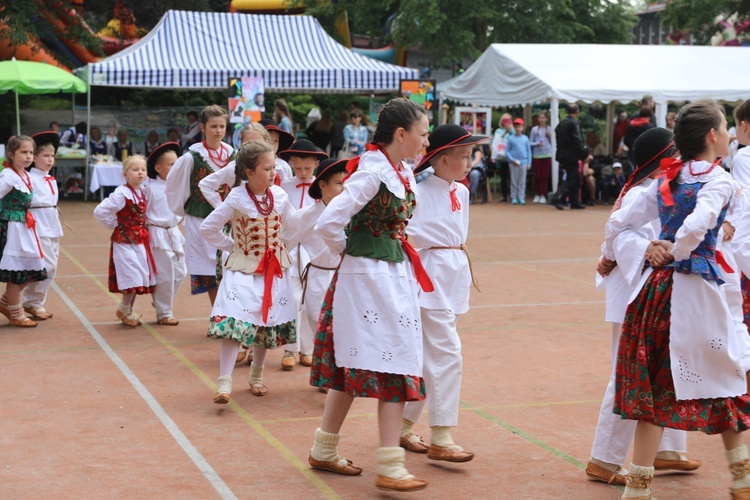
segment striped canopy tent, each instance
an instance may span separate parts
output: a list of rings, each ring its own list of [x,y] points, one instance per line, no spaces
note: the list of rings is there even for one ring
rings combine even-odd
[[[172,89],[226,89],[231,77],[254,76],[263,77],[266,91],[306,93],[383,93],[398,90],[400,79],[418,78],[418,71],[385,63],[360,55],[341,45],[328,35],[316,20],[309,16],[286,16],[176,11],[168,11],[153,30],[135,45],[115,55],[88,65],[89,85],[102,86]]]

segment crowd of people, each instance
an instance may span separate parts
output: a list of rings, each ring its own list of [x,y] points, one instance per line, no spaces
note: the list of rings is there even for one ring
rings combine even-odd
[[[115,315],[129,329],[143,324],[132,308],[138,295],[151,295],[158,326],[178,326],[173,310],[175,295],[189,275],[191,295],[206,294],[212,307],[206,336],[220,341],[214,405],[232,401],[235,364],[249,361],[248,391],[258,397],[271,394],[264,368],[268,350],[284,348],[281,366],[287,372],[298,364],[310,369],[310,384],[326,394],[322,421],[312,437],[309,466],[344,475],[360,475],[362,469],[339,454],[340,431],[355,396],[378,399],[377,488],[389,491],[417,491],[428,485],[406,468],[406,451],[451,463],[469,462],[475,455],[454,442],[451,430],[457,427],[462,365],[457,318],[468,311],[470,288],[476,284],[466,246],[471,195],[476,179],[470,172],[487,159],[482,146],[488,143],[511,204],[526,204],[526,172],[534,168],[535,203],[546,203],[553,132],[564,180],[550,202],[557,208],[581,208],[582,166],[593,158],[580,133],[578,106],[569,104],[567,117],[552,131],[543,112],[527,138],[524,120],[504,115],[493,138],[473,135],[457,124],[430,128],[424,108],[399,97],[385,104],[372,134],[362,132],[362,114],[351,110],[343,145],[361,144],[363,152],[331,158],[318,141],[294,138],[282,115],[243,126],[238,150],[226,143],[227,111],[216,105],[207,106],[197,117],[199,140],[190,145],[148,137],[149,155],[128,152],[122,156],[124,183],[95,208],[94,217],[110,229],[109,291],[122,296]],[[734,156],[732,174],[720,167],[732,140],[722,106],[703,99],[685,106],[673,118],[673,130],[654,126],[646,103],[620,134],[628,146],[629,168],[617,161],[608,180],[617,196],[607,224],[597,273],[606,291],[606,321],[612,323],[612,374],[602,402],[587,474],[590,479],[625,486],[623,499],[650,499],[654,470],[694,471],[702,463],[688,456],[685,430],[721,434],[732,476],[732,499],[750,499],[750,455],[740,436],[750,425],[750,278],[750,202],[750,153],[741,147]],[[45,308],[47,290],[55,278],[61,233],[55,180],[49,175],[58,146],[81,135],[78,125],[60,135],[56,130],[11,138],[0,180],[0,281],[7,282],[0,309],[13,327],[32,328],[55,316]],[[750,143],[750,100],[735,108],[736,140]],[[426,406],[429,410],[430,444],[413,431]],[[117,132],[111,146],[127,152],[127,136]],[[318,132],[330,121],[322,116],[307,127]],[[623,466],[631,444],[635,450],[627,471]],[[413,169],[405,161],[421,155]]]

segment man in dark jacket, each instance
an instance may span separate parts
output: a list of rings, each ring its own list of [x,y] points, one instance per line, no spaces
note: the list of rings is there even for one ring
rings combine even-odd
[[[577,119],[580,112],[578,104],[572,103],[567,106],[568,116],[558,124],[555,130],[557,143],[556,159],[565,173],[565,179],[552,199],[554,207],[563,211],[566,197],[570,199],[571,209],[582,209],[586,207],[580,202],[579,195],[581,182],[578,162],[590,156],[588,148],[582,139],[579,123]]]

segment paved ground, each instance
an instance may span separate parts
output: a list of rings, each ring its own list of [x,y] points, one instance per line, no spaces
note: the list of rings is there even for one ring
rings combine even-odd
[[[299,366],[292,372],[281,372],[279,351],[270,352],[265,369],[269,395],[258,399],[242,388],[250,368],[236,368],[234,403],[223,407],[212,404],[220,344],[204,337],[210,308],[206,295],[190,297],[188,285],[181,289],[174,313],[183,322],[177,327],[157,326],[148,298],[138,298],[136,308],[147,320],[142,328],[126,329],[115,320],[116,298],[105,291],[109,232],[92,218],[94,203],[64,202],[61,206],[70,227],[62,241],[59,274],[47,305],[56,317],[31,330],[0,327],[0,498],[215,498],[389,498],[374,488],[377,429],[374,400],[357,400],[342,431],[340,451],[365,469],[361,477],[345,477],[309,470],[306,461],[315,428],[319,425],[324,396],[307,384],[308,373]],[[548,206],[512,206],[496,203],[472,207],[470,245],[483,293],[472,295],[472,310],[460,321],[465,368],[458,442],[477,454],[473,462],[454,465],[428,461],[423,455],[408,454],[409,471],[430,481],[427,489],[409,498],[617,499],[621,489],[587,480],[583,471],[589,455],[599,404],[609,373],[609,326],[603,323],[604,297],[593,286],[594,267],[609,207],[560,212]],[[694,474],[658,474],[653,486],[659,498],[702,499],[727,498],[730,480],[719,438],[690,434],[690,453],[705,464]],[[429,436],[425,421],[417,429]]]

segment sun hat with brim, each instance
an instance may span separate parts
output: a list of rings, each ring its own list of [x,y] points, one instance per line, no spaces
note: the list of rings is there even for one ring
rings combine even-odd
[[[276,131],[279,135],[279,145],[278,149],[277,154],[281,152],[290,148],[295,140],[294,135],[279,128],[277,124],[273,120],[266,118],[262,118],[259,123],[268,131]]]
[[[155,169],[156,164],[159,158],[167,151],[173,151],[179,158],[181,151],[181,147],[179,143],[175,142],[166,142],[155,148],[147,158],[147,174],[149,178],[155,179],[159,176]]]
[[[675,151],[673,139],[673,133],[664,128],[656,127],[647,130],[637,137],[633,145],[633,155],[636,167],[632,175],[631,185],[635,185],[643,179],[647,177],[660,168],[660,162],[662,159],[672,157]]]
[[[455,124],[447,124],[436,127],[429,136],[429,144],[425,154],[415,169],[414,174],[419,173],[430,166],[429,161],[437,154],[448,149],[462,146],[478,144],[490,140],[488,136],[473,135],[460,126]]]
[[[291,156],[299,156],[304,157],[311,156],[316,157],[321,160],[329,158],[328,154],[322,151],[318,148],[308,139],[298,139],[293,143],[289,149],[278,152],[278,156],[287,162]]]
[[[308,191],[309,196],[317,200],[322,199],[322,191],[319,184],[321,180],[325,180],[334,174],[341,172],[346,172],[346,166],[349,159],[325,159],[317,166],[315,173],[315,178]]]
[[[32,139],[33,139],[37,147],[47,144],[52,144],[56,153],[58,149],[60,144],[60,137],[57,132],[53,131],[44,131],[32,135]]]

